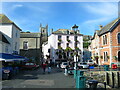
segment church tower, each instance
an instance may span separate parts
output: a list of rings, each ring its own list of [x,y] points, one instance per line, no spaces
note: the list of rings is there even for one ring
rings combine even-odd
[[[44,27],[43,28],[42,24],[40,24],[40,34],[41,32],[43,39],[44,37],[45,42],[48,38],[48,24]]]

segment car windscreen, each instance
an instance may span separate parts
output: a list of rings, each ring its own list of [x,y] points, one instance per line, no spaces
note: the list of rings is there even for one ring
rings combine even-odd
[[[94,62],[90,60],[89,62]]]
[[[88,63],[83,63],[83,65],[86,65]]]

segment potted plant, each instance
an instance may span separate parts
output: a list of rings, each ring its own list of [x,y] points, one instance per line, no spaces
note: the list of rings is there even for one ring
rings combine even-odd
[[[101,59],[103,59],[103,56],[100,56]]]
[[[77,47],[75,47],[75,50],[81,50]]]
[[[111,57],[107,56],[108,59]]]
[[[68,46],[65,50],[65,51],[69,52],[67,51],[71,51],[73,50],[69,47]]]
[[[71,40],[67,39],[68,42],[71,42],[69,41]]]
[[[60,46],[58,46],[58,49],[62,49],[62,47]]]
[[[62,42],[62,40],[60,39],[57,40],[60,42]]]
[[[113,57],[116,61],[118,59],[117,56],[113,56]]]
[[[94,56],[95,59],[99,59],[99,56]]]

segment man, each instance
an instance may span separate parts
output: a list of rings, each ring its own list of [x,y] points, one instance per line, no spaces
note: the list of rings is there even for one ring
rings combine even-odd
[[[43,74],[45,74],[46,66],[48,64],[44,63],[42,65],[43,70]]]

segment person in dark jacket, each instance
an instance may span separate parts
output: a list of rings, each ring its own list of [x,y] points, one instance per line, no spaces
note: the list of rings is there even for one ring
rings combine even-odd
[[[43,74],[45,74],[46,66],[48,64],[44,63],[42,64]]]

